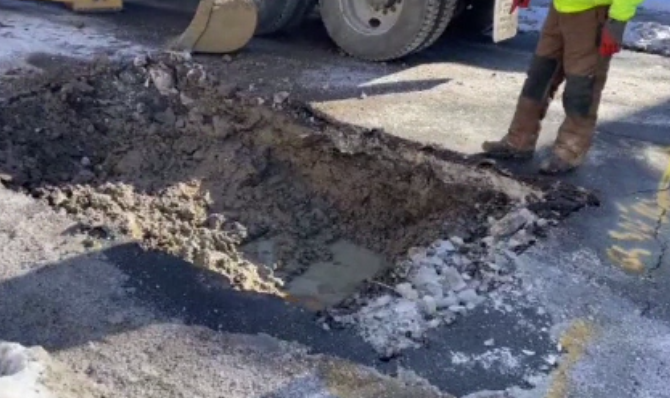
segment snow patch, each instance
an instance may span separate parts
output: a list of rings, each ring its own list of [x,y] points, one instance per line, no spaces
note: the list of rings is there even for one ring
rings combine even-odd
[[[645,21],[632,21],[628,24],[624,38],[624,47],[630,49],[664,55],[670,55],[670,23],[665,23]],[[536,32],[540,31],[549,11],[549,7],[539,6],[521,10],[519,14],[519,31],[524,32]],[[651,4],[652,5],[644,4],[649,9],[661,10],[666,11],[670,10],[670,1],[658,1]]]
[[[670,55],[670,25],[656,22],[630,22],[627,28],[624,39],[624,43],[626,47],[633,49],[667,56]]]
[[[59,362],[55,360],[41,347],[32,347],[28,348],[16,343],[0,341],[0,398],[89,398],[101,396],[101,391],[84,375],[72,371]]]
[[[36,358],[33,351],[18,344],[4,342],[0,342],[0,398],[56,398],[41,383],[41,374],[45,371],[45,366],[39,361]]]
[[[95,21],[96,26],[91,26],[75,23],[70,20],[59,20],[58,14],[54,15],[54,10],[46,8],[42,5],[26,4],[17,9],[4,9],[0,14],[0,40],[2,44],[0,48],[0,70],[22,65],[26,56],[35,53],[42,53],[52,55],[60,55],[86,59],[102,52],[111,56],[120,56],[134,53],[145,50],[145,47],[114,37],[101,21]],[[44,15],[51,15],[49,20]],[[91,24],[93,19],[86,22]]]

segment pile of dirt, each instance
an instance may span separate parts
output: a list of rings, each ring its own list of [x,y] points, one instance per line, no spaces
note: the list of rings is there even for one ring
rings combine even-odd
[[[264,107],[257,98],[247,98],[234,84],[214,78],[186,55],[172,53],[138,57],[130,63],[95,62],[60,74],[12,84],[25,90],[15,92],[0,102],[0,174],[5,185],[26,191],[78,217],[85,225],[110,227],[114,233],[139,240],[146,248],[166,251],[228,276],[236,288],[279,293],[285,283],[306,270],[313,263],[331,259],[330,244],[345,238],[394,261],[413,247],[455,235],[466,238],[484,234],[489,217],[500,218],[520,201],[542,202],[542,191],[489,169],[470,167],[453,154],[450,161],[378,131],[363,131],[334,124],[287,103],[284,96],[276,96]],[[273,254],[262,253],[263,242],[273,241]]]

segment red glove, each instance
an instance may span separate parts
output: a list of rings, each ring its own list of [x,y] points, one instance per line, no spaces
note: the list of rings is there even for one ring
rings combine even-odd
[[[510,14],[514,13],[514,11],[518,8],[528,8],[530,4],[530,0],[513,0],[512,6],[510,10]]]
[[[610,19],[609,19],[603,28],[601,33],[600,54],[604,57],[610,57],[621,51],[621,50],[626,24],[627,23]]]

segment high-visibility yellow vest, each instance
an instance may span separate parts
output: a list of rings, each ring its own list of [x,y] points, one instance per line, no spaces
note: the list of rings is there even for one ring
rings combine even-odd
[[[609,16],[613,19],[624,22],[628,21],[634,17],[638,7],[642,4],[644,0],[553,0],[556,10],[562,13],[572,13],[585,11],[598,6],[610,6]]]

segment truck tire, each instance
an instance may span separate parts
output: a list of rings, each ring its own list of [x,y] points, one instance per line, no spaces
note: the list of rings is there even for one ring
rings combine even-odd
[[[401,58],[415,51],[434,34],[443,0],[400,0],[395,6],[395,11],[384,14],[372,12],[367,0],[320,0],[319,5],[322,20],[330,37],[343,51],[357,58],[369,61],[387,61]]]
[[[254,0],[258,9],[258,23],[256,31],[256,36],[261,36],[270,35],[281,31],[291,20],[298,9],[306,0]]]
[[[492,30],[493,24],[493,17],[495,2],[494,0],[476,0],[463,1],[463,6],[461,11],[454,19],[452,29],[464,34],[471,35],[482,36]]]
[[[433,31],[422,45],[420,45],[414,52],[420,52],[432,46],[444,33],[449,25],[456,16],[456,11],[461,0],[442,0],[442,2],[437,22]]]
[[[300,0],[300,3],[289,20],[287,21],[285,25],[281,30],[283,32],[289,32],[293,31],[301,26],[304,21],[314,10],[317,4],[318,0]]]

